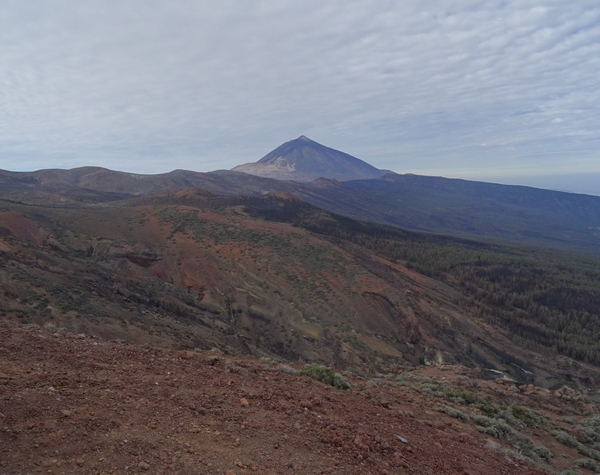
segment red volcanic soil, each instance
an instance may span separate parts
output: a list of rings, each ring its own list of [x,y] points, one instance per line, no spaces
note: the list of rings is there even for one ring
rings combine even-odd
[[[472,426],[434,411],[434,403],[408,387],[389,384],[373,387],[362,380],[349,378],[353,389],[346,391],[327,386],[306,376],[284,373],[290,369],[266,361],[229,356],[214,352],[182,352],[120,344],[82,335],[54,333],[51,329],[0,321],[0,473],[102,474],[107,473],[256,474],[544,474],[519,460],[486,448],[487,438]]]
[[[15,212],[5,211],[7,212],[0,212],[0,222],[5,229],[20,238],[28,241],[37,246],[41,246],[46,237],[46,233],[41,229],[37,223]]]

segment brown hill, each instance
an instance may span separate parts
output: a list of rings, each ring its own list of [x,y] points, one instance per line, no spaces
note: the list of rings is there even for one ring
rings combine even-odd
[[[102,203],[136,197],[171,192],[192,187],[206,190],[224,196],[261,196],[266,193],[283,192],[323,209],[357,219],[386,224],[405,229],[472,237],[479,239],[496,239],[552,248],[574,250],[599,255],[600,197],[558,192],[519,186],[499,185],[436,177],[389,174],[374,179],[343,181],[322,179],[306,182],[278,180],[231,171],[203,173],[180,170],[158,175],[143,175],[119,172],[92,167],[69,170],[44,170],[18,173],[0,170],[0,191],[5,199],[21,201],[25,192],[27,203],[45,204],[51,202],[63,206],[76,205],[81,202]]]
[[[596,466],[590,442],[581,443],[589,429],[591,407],[580,394],[571,390],[553,394],[536,387],[517,388],[482,380],[476,372],[457,367],[443,371],[431,368],[363,379],[350,377],[351,390],[336,389],[297,372],[303,368],[212,352],[189,352],[119,344],[84,335],[0,321],[0,472],[5,473],[53,473],[72,474],[117,473],[242,474],[247,473],[282,474],[469,474],[506,475],[551,473],[574,468],[584,474]],[[447,400],[451,393],[468,399]],[[487,417],[476,406],[482,400]]]
[[[166,196],[102,206],[60,208],[12,204],[1,216],[2,244],[3,306],[5,313],[22,321],[42,324],[48,321],[78,331],[139,342],[189,348],[217,346],[229,352],[278,355],[290,360],[319,361],[344,367],[414,363],[443,351],[452,361],[456,353],[450,340],[434,349],[426,341],[437,340],[451,315],[460,315],[459,308],[451,302],[455,295],[450,289],[352,245],[330,242],[303,230],[250,217],[244,212],[243,200],[219,198],[196,190],[186,190]],[[289,197],[273,199],[287,201]]]
[[[198,190],[184,190],[171,194],[102,204],[36,205],[4,202],[0,220],[0,283],[0,308],[4,317],[24,323],[53,324],[57,327],[113,339],[185,349],[217,347],[228,353],[279,357],[291,362],[306,361],[323,363],[341,369],[387,372],[395,368],[425,363],[439,365],[458,363],[489,370],[489,374],[552,387],[570,379],[592,387],[599,369],[558,356],[550,366],[545,357],[515,345],[506,329],[490,326],[456,290],[348,241],[321,236],[288,224],[250,216],[259,208],[273,214],[296,202],[286,195],[257,198],[223,198]],[[333,215],[308,207],[321,224],[335,221]]]

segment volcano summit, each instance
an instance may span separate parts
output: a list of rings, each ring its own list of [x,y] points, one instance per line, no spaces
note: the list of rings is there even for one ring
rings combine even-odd
[[[326,147],[304,136],[283,144],[265,156],[257,162],[244,164],[233,168],[233,171],[282,180],[309,181],[319,178],[326,178],[344,181],[379,178],[389,172],[380,170],[357,158],[334,149]]]

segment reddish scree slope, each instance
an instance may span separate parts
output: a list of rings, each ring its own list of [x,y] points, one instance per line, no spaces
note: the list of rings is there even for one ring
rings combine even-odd
[[[485,448],[486,438],[471,428],[432,410],[427,401],[415,401],[407,388],[395,388],[395,397],[385,388],[372,388],[357,379],[349,392],[330,388],[305,376],[285,374],[259,360],[226,356],[212,352],[184,352],[118,344],[80,335],[60,335],[47,329],[1,321],[0,332],[0,473],[86,473],[273,474],[543,474],[522,462]],[[384,404],[381,398],[391,398]]]

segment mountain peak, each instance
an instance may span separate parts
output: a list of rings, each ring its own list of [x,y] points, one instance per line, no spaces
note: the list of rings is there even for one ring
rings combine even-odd
[[[259,176],[283,180],[310,181],[320,178],[325,178],[343,181],[379,178],[386,173],[357,158],[343,152],[322,145],[302,135],[296,139],[285,143],[278,147],[255,163],[249,163],[235,167],[233,170]]]

